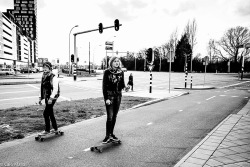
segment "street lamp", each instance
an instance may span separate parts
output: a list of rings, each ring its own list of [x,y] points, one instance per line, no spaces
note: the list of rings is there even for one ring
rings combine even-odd
[[[78,27],[78,25],[74,25],[76,26],[72,27],[69,33],[69,76],[71,72],[70,64],[71,60],[70,53],[70,38],[71,30],[72,32],[73,28]],[[75,55],[74,54],[74,56],[75,56]]]

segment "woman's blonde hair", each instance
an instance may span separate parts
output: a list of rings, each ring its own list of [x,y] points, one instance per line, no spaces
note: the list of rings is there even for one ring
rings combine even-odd
[[[119,67],[117,68],[121,68],[122,63],[121,62],[119,58],[120,57],[114,56],[110,58],[109,63],[109,67],[111,67],[111,69],[114,61],[114,60],[118,59],[119,63]]]

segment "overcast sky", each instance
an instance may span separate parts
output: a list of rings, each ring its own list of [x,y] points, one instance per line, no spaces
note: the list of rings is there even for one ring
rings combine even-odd
[[[79,28],[74,28],[71,35],[74,33],[98,28],[98,24],[102,22],[104,27],[113,25],[115,19],[119,19],[122,26],[118,32],[113,29],[105,29],[101,35],[98,31],[77,36],[77,46],[80,51],[80,62],[88,57],[89,41],[91,46],[91,61],[94,52],[94,60],[99,64],[100,60],[105,56],[105,40],[114,41],[114,49],[123,52],[129,51],[137,52],[142,49],[161,45],[169,41],[170,34],[177,29],[180,38],[185,26],[189,21],[196,20],[197,24],[197,43],[194,49],[194,55],[201,53],[202,57],[206,56],[207,52],[206,48],[209,38],[220,39],[227,29],[238,26],[241,26],[250,28],[250,0],[157,0],[93,0],[89,1],[77,0],[38,0],[38,41],[39,57],[47,57],[51,60],[56,58],[60,58],[60,62],[64,63],[69,60],[69,33],[71,28],[75,25],[79,25]],[[13,8],[13,0],[0,0],[0,11],[4,12],[6,9]],[[73,53],[73,38],[71,38],[71,53]]]

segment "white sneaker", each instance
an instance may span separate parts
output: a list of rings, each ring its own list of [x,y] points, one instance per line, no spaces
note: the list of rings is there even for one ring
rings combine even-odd
[[[51,132],[44,131],[39,134],[40,136],[44,136],[50,133]]]

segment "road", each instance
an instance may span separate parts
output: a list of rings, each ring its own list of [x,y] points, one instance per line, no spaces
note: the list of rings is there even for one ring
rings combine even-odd
[[[73,100],[91,98],[102,97],[102,74],[101,76],[90,78],[82,78],[78,77],[77,82],[74,82],[72,78],[64,77],[66,78],[60,78],[61,95],[57,101]],[[25,84],[21,85],[0,85],[0,109],[3,109],[13,107],[17,107],[29,105],[33,105],[38,102],[40,84]],[[208,74],[204,77],[204,74],[195,73],[193,76],[193,85],[202,85],[205,83],[205,85],[211,85],[219,87],[229,84],[241,83],[234,74]],[[125,73],[125,78],[126,84],[128,81],[128,77],[131,72],[134,76],[134,91],[149,91],[149,72],[133,72],[129,71]],[[152,85],[153,86],[152,93],[155,90],[169,90],[169,73],[165,72],[152,72],[153,76]],[[172,91],[176,87],[184,87],[184,73],[171,73],[171,78],[170,87]],[[41,73],[37,74],[32,74],[31,77],[41,77]],[[188,87],[190,87],[190,75],[189,73],[188,82]]]
[[[221,87],[231,85],[226,81],[224,85],[220,84],[221,88],[209,90],[200,90],[190,91],[190,94],[136,109],[125,111],[119,113],[115,133],[124,142],[119,146],[110,148],[101,154],[90,152],[88,148],[104,138],[105,128],[105,122],[106,116],[77,123],[63,128],[65,135],[41,143],[34,141],[34,136],[28,137],[24,140],[20,141],[18,145],[13,144],[6,147],[0,148],[0,158],[3,163],[17,163],[29,166],[53,166],[57,167],[94,166],[109,166],[114,167],[118,166],[125,167],[130,166],[161,167],[172,166],[197,144],[218,124],[231,113],[236,113],[249,101],[249,82],[242,82],[242,84],[230,87]]]

